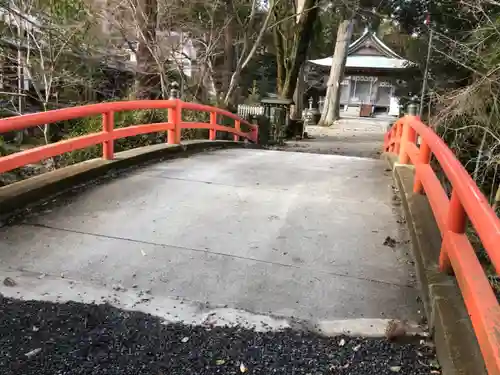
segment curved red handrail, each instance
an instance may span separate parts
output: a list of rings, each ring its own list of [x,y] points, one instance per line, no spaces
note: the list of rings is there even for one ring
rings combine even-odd
[[[257,126],[246,121],[241,118],[235,114],[225,110],[218,108],[200,104],[197,103],[183,102],[183,107],[184,109],[200,111],[207,112],[214,112],[219,115],[232,119],[236,121],[240,121],[241,123],[246,125],[253,129],[257,127]]]
[[[86,105],[75,107],[52,110],[46,112],[42,112],[0,119],[0,133],[4,133],[24,129],[31,127],[67,120],[98,115],[108,112],[116,112],[138,110],[175,108],[177,104],[175,100],[139,100],[135,101],[110,102]]]
[[[421,193],[425,190],[443,238],[439,262],[440,270],[447,272],[454,271],[488,370],[489,374],[500,374],[500,306],[488,281],[487,277],[465,232],[467,217],[474,227],[496,271],[500,274],[500,220],[470,175],[441,138],[415,116],[406,116],[398,120],[385,137],[384,151],[398,154],[400,164],[414,164],[416,172],[414,186],[414,193]],[[452,186],[451,200],[449,199],[443,187],[430,165],[431,155],[434,155]],[[420,136],[420,146],[417,145],[417,136]]]
[[[231,132],[236,142],[241,137],[254,142],[258,142],[258,126],[247,122],[236,115],[216,107],[184,102],[178,99],[172,100],[141,100],[93,104],[38,113],[0,119],[0,134],[67,120],[91,116],[102,115],[103,131],[58,142],[5,156],[0,158],[0,173],[6,172],[13,169],[51,157],[75,150],[84,148],[103,143],[103,159],[113,159],[114,154],[113,145],[113,140],[141,134],[167,131],[169,144],[180,144],[180,131],[184,128],[201,128],[210,129],[210,140],[216,140],[216,131]],[[151,124],[135,125],[124,128],[114,129],[114,113],[122,111],[143,110],[148,109],[168,109],[168,122]],[[210,112],[210,123],[188,122],[182,122],[182,109]],[[228,117],[234,120],[235,128],[217,124],[217,115]],[[241,131],[242,123],[250,128],[250,132]]]

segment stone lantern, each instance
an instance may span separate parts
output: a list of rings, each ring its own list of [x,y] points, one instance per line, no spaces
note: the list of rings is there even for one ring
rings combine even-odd
[[[290,106],[295,103],[290,99],[282,99],[275,96],[270,97],[262,99],[261,102],[264,108],[264,114],[269,120],[271,124],[269,138],[271,142],[283,143],[285,136],[285,132],[289,125],[290,113]]]
[[[179,94],[179,84],[175,81],[170,84],[170,94],[169,99],[178,99],[180,95]]]
[[[419,111],[419,107],[418,98],[417,96],[412,96],[409,103],[407,107],[407,113],[410,115],[416,116],[417,115]]]
[[[309,103],[309,107],[306,111],[305,118],[305,125],[308,126],[316,125],[319,120],[321,116],[321,114],[318,108],[313,107],[313,99],[311,96],[308,101]]]

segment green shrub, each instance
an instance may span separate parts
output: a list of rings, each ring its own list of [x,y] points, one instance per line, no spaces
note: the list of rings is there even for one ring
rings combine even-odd
[[[119,112],[115,114],[114,123],[115,128],[121,128],[136,125],[168,122],[168,110],[151,110],[129,111]],[[102,126],[102,118],[100,115],[91,117],[70,120],[61,122],[60,125],[66,135],[64,138],[69,139],[93,133],[101,132]],[[165,131],[156,133],[142,134],[116,140],[114,146],[115,152],[125,151],[134,148],[163,143],[166,141],[167,134]],[[64,166],[99,157],[102,155],[102,145],[96,145],[85,149],[73,151],[61,156],[58,162],[58,166]],[[204,112],[184,110],[182,121],[189,122],[202,122],[207,123],[211,120],[208,112]],[[209,135],[208,129],[182,129],[181,134],[181,140],[208,139]],[[225,118],[218,120],[223,124],[230,126],[234,126],[234,121],[230,119]]]
[[[61,125],[66,135],[65,138],[69,139],[94,133],[100,132],[102,128],[102,121],[101,116],[95,116],[91,117],[81,118],[64,121]],[[58,166],[65,166],[99,157],[102,153],[102,145],[96,145],[83,149],[75,150],[60,156],[58,162],[57,161]]]
[[[4,156],[8,154],[7,150],[6,150],[4,142],[3,137],[0,136],[0,156]]]
[[[210,115],[208,112],[204,112],[189,110],[183,110],[182,121],[187,122],[198,122],[209,123],[210,119]],[[208,139],[209,135],[209,129],[182,129],[181,134],[181,140]]]

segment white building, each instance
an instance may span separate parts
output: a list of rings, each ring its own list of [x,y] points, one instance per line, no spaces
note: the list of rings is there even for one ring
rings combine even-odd
[[[362,116],[369,116],[377,114],[399,115],[399,102],[395,94],[394,82],[400,78],[404,70],[415,65],[398,55],[386,45],[373,33],[366,29],[363,35],[349,46],[344,79],[341,84],[341,95],[340,102],[344,111]],[[310,63],[323,68],[327,75],[332,63],[332,56],[323,59],[309,60]]]

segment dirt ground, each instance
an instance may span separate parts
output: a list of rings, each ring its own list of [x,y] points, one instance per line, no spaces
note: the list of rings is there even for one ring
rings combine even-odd
[[[277,146],[272,148],[285,151],[327,154],[331,154],[369,158],[379,158],[382,150],[384,135],[388,128],[395,119],[389,118],[343,118],[334,125],[330,127],[309,126],[306,128],[309,138],[296,141],[292,140],[287,141],[284,146]]]

